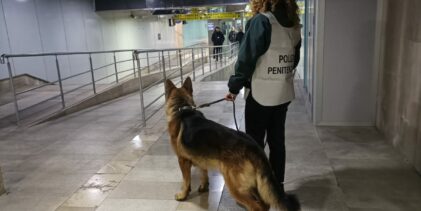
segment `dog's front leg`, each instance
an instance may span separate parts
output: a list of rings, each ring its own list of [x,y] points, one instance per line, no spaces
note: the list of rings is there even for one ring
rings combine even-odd
[[[179,164],[182,174],[183,178],[183,182],[182,191],[176,194],[175,196],[176,200],[181,201],[185,200],[187,197],[191,189],[190,185],[191,183],[191,169],[192,163],[190,160],[180,157],[178,157],[178,160]]]

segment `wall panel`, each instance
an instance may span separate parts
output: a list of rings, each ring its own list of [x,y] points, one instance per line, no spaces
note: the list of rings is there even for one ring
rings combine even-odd
[[[136,19],[130,18],[130,12],[126,11],[99,13],[95,12],[91,0],[30,0],[24,1],[4,0],[0,2],[3,8],[0,12],[0,53],[28,53],[90,51],[127,49],[167,48],[182,47],[176,40],[183,40],[183,30],[176,32],[176,27],[168,27],[168,18],[160,18],[153,16]],[[57,79],[55,60],[54,56],[46,58],[15,59],[12,63],[16,68],[18,74],[27,73],[51,81]],[[89,70],[89,57],[85,55],[59,56],[60,68],[63,77]],[[92,55],[94,68],[113,62],[112,54]],[[74,79],[65,81],[64,85],[71,85],[85,83],[91,81],[90,73]],[[109,67],[96,73],[95,78],[103,77],[114,72],[114,67]],[[190,27],[188,33],[196,34],[194,39],[206,39],[207,34],[198,32],[196,28]],[[130,59],[131,53],[117,54],[117,60]],[[8,77],[5,65],[1,65],[0,79]],[[132,63],[128,62],[117,66],[120,70],[132,68]],[[158,58],[152,58],[151,62],[158,61]],[[161,34],[161,40],[158,40],[158,33]],[[10,37],[6,36],[8,30]],[[177,28],[183,28],[179,24]]]
[[[208,41],[207,21],[188,21],[187,24],[183,25],[183,31],[190,32],[188,33],[183,33],[183,37],[184,43],[185,46],[189,46],[194,45],[200,43],[207,43]]]
[[[10,53],[10,49],[9,45],[10,45],[7,31],[5,19],[4,20],[3,4],[1,0],[0,2],[0,54],[6,53]],[[6,67],[6,65],[1,65],[0,63],[0,79],[9,77],[8,76],[8,71]]]
[[[65,31],[63,24],[63,19],[61,13],[61,8],[60,1],[52,0],[36,0],[35,3],[36,7],[37,19],[39,23],[39,28],[41,39],[42,47],[44,52],[66,52],[67,50]],[[46,65],[47,80],[52,81],[57,80],[56,66],[54,57],[43,58]],[[69,64],[67,58],[60,65],[60,69],[64,76],[69,74]]]
[[[43,52],[40,35],[39,26],[37,19],[37,17],[34,0],[23,1],[5,0],[3,1],[3,7],[9,38],[11,49],[11,53],[30,53]],[[47,76],[44,61],[42,58],[32,58],[28,59],[14,59],[19,62],[14,63],[14,68],[15,74],[19,74],[28,73],[41,78],[46,78]]]
[[[376,87],[372,85],[377,83],[377,77],[374,70],[374,44],[376,24],[377,0],[326,0],[324,30],[324,50],[322,92],[322,114],[318,122],[325,125],[375,125]]]
[[[384,51],[382,68],[380,70],[381,78],[378,113],[377,126],[385,135],[387,139],[403,153],[410,163],[414,165],[418,172],[421,172],[421,73],[420,69],[421,65],[421,28],[421,21],[418,17],[421,12],[421,2],[414,0],[406,0],[399,2],[387,0],[387,7],[384,40]]]

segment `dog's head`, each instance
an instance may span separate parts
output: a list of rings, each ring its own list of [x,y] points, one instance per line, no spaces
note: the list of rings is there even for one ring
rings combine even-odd
[[[190,78],[191,77],[188,77],[180,88],[177,88],[171,80],[167,79],[165,83],[165,93],[166,99],[167,115],[169,115],[184,106],[195,106],[193,99],[193,91],[192,82]]]

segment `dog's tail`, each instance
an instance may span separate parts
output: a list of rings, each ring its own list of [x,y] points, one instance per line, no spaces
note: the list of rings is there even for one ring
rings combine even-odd
[[[261,173],[257,177],[257,186],[258,192],[261,198],[265,203],[282,210],[292,211],[296,211],[300,210],[300,204],[296,196],[291,194],[286,194],[281,188],[279,183],[277,183],[275,177],[269,167],[268,165],[265,169],[262,169]]]

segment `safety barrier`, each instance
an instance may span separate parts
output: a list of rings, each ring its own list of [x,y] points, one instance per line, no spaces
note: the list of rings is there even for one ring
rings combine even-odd
[[[104,51],[76,52],[62,52],[31,54],[5,54],[1,56],[0,62],[7,65],[10,87],[13,97],[14,110],[17,124],[21,121],[23,112],[27,116],[31,116],[31,108],[45,104],[51,101],[57,102],[58,98],[60,105],[58,110],[66,108],[70,103],[74,103],[81,100],[80,96],[87,98],[113,85],[118,84],[132,78],[139,78],[140,84],[142,121],[146,124],[145,110],[165,94],[163,93],[159,96],[148,105],[144,105],[143,95],[145,91],[175,74],[178,73],[182,82],[185,72],[191,73],[194,81],[196,77],[197,68],[201,68],[200,71],[204,76],[206,68],[209,72],[225,65],[237,55],[238,44],[220,46],[221,51],[216,51],[214,46],[202,46],[182,48],[158,49],[135,49]],[[41,58],[44,64],[50,64],[48,70],[54,69],[55,73],[55,79],[46,83],[33,87],[22,90],[17,90],[13,77],[26,72],[16,71],[16,66],[25,59],[32,60],[36,58]],[[142,87],[142,76],[158,72],[162,72],[162,78],[147,87]],[[23,96],[34,95],[41,92],[49,93],[29,102],[22,100]],[[69,73],[72,66],[82,70],[71,74]],[[13,61],[14,71],[12,69],[11,61]],[[50,91],[55,88],[55,92]]]

